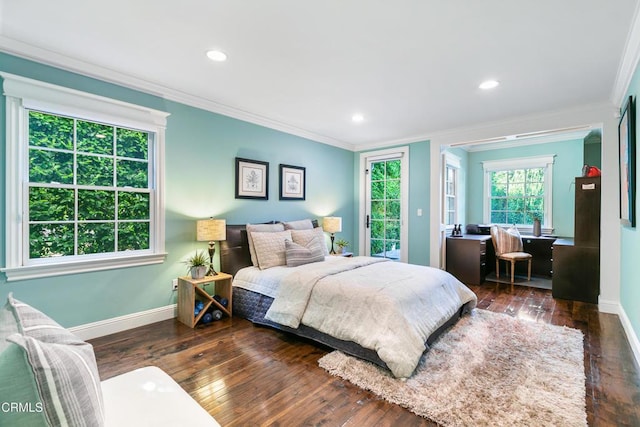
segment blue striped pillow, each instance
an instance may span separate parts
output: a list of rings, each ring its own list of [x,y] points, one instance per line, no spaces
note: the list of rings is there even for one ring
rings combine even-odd
[[[26,358],[33,372],[44,411],[49,425],[83,425],[100,426],[104,425],[104,414],[100,380],[92,344],[86,343],[45,315],[32,307],[15,299],[9,294],[8,301],[18,323],[19,333],[10,335],[7,340],[20,346],[26,354]]]
[[[324,261],[324,248],[320,236],[315,236],[304,246],[296,243],[290,240],[285,240],[285,247],[286,265],[289,267],[293,267],[310,263],[319,262]]]

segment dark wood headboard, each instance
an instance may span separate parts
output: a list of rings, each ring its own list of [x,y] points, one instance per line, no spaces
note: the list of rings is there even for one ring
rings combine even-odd
[[[242,268],[252,265],[249,248],[246,227],[245,225],[227,225],[226,230],[226,240],[220,242],[220,267],[221,271],[235,276],[236,272]]]
[[[249,248],[246,225],[227,225],[226,241],[220,241],[220,267],[221,271],[235,276],[237,271],[252,264]],[[313,226],[318,227],[318,220],[312,220]],[[278,221],[272,221],[270,224],[276,223]]]

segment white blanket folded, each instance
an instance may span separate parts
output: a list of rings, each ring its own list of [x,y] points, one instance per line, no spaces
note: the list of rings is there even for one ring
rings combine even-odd
[[[309,264],[307,269],[298,269],[284,278],[273,303],[266,316],[269,320],[295,328],[301,323],[342,340],[353,341],[365,348],[374,350],[396,377],[409,377],[417,365],[424,350],[427,338],[467,302],[473,301],[471,309],[477,300],[475,294],[449,273],[435,268],[387,261],[375,258],[356,257],[344,258],[343,262]]]

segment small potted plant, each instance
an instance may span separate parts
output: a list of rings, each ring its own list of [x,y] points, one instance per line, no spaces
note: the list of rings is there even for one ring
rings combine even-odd
[[[204,277],[206,273],[207,269],[209,265],[209,260],[207,256],[204,251],[197,251],[194,255],[190,257],[186,260],[187,268],[191,275],[192,279],[199,279]]]
[[[342,254],[345,250],[345,249],[349,244],[349,242],[344,239],[340,238],[335,241],[335,245],[337,246],[337,251],[335,252]]]

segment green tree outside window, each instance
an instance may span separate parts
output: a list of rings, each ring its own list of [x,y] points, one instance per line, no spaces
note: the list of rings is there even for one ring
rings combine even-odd
[[[29,111],[29,194],[29,257],[36,258],[112,253],[122,251],[150,249],[150,219],[149,150],[150,136],[148,132],[130,129],[37,111]]]

